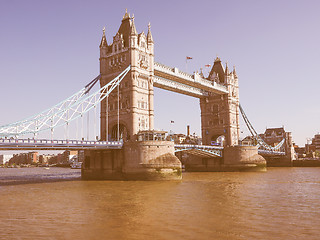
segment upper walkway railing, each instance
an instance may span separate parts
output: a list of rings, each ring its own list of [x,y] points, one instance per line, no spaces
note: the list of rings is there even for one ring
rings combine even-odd
[[[154,86],[159,88],[175,92],[190,96],[199,98],[203,97],[207,97],[209,96],[208,92],[203,90],[196,87],[191,86],[178,82],[167,79],[162,77],[154,76]]]
[[[175,81],[189,86],[195,87],[201,90],[203,90],[217,94],[224,94],[228,93],[228,91],[227,87],[223,85],[216,82],[205,79],[198,74],[196,73],[192,75],[184,72],[175,67],[173,68],[157,62],[155,62],[154,65],[154,75],[157,77],[161,77],[165,79],[167,79],[171,81]]]

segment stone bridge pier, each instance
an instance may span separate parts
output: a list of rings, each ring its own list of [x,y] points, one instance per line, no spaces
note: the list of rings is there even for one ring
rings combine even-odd
[[[85,161],[82,170],[82,178],[86,180],[96,179],[107,180],[179,180],[182,178],[181,163],[178,158],[174,154],[174,143],[170,141],[141,139],[141,141],[129,141],[125,142],[122,149],[116,150],[91,150],[85,151]]]

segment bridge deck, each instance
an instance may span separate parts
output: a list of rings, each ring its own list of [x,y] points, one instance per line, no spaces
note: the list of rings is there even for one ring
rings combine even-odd
[[[0,139],[0,150],[66,150],[105,149],[121,149],[123,146],[123,142],[119,141],[94,141],[72,140],[57,140],[35,139]],[[176,152],[181,151],[189,152],[197,155],[207,157],[211,157],[222,156],[223,147],[219,146],[200,145],[180,144],[176,144],[174,145]],[[264,150],[258,148],[258,153],[263,156],[284,156],[286,152]]]
[[[93,141],[71,140],[49,140],[41,139],[37,140],[33,139],[0,139],[0,150],[73,150],[96,149],[121,149],[124,143],[120,142],[110,141],[111,142],[103,141]]]

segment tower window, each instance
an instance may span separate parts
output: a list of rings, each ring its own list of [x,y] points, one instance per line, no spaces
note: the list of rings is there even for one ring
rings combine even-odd
[[[219,109],[217,104],[214,104],[214,106],[213,104],[211,108],[212,112],[218,112]]]
[[[141,126],[143,130],[145,127],[145,119],[143,117],[141,120]]]

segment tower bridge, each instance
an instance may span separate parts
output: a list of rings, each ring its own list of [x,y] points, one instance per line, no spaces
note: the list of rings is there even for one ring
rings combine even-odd
[[[238,77],[234,68],[231,72],[227,65],[223,66],[219,57],[214,60],[214,64],[207,78],[198,73],[190,74],[181,71],[175,67],[170,67],[154,61],[154,42],[149,23],[147,35],[143,32],[138,34],[135,25],[133,16],[126,12],[122,19],[121,24],[111,43],[107,43],[105,28],[103,32],[100,47],[100,74],[93,81],[80,91],[61,103],[31,118],[25,120],[0,127],[0,137],[7,137],[0,142],[0,149],[85,149],[85,161],[82,171],[83,178],[120,179],[172,179],[181,178],[181,163],[176,155],[181,157],[185,153],[200,157],[207,167],[203,170],[233,170],[265,168],[266,162],[258,153],[258,147],[261,155],[271,155],[278,156],[286,154],[280,146],[273,148],[264,143],[259,137],[248,120],[239,104],[239,96]],[[153,103],[154,87],[160,88],[198,98],[201,111],[201,121],[202,145],[176,145],[172,142],[165,141],[161,132],[154,131],[154,107]],[[52,135],[55,128],[65,124],[67,128],[74,119],[81,118],[91,109],[96,109],[100,103],[100,141],[89,141],[53,140],[53,135],[51,140],[20,140],[18,136],[33,133],[35,137],[39,131],[51,130]],[[252,134],[257,140],[259,146],[239,146],[239,112],[243,115]],[[209,145],[221,136],[225,139],[224,146],[218,147]],[[99,81],[100,89],[90,95],[89,90]],[[196,165],[195,170],[199,170],[200,164]],[[153,136],[150,142],[149,134]],[[188,162],[189,166],[194,163]]]

